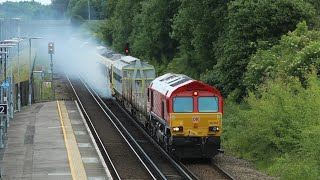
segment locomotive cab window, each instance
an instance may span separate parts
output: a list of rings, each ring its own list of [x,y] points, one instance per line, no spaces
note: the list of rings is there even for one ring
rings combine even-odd
[[[199,112],[218,112],[218,98],[216,97],[199,97],[198,100],[198,108]]]
[[[193,112],[193,98],[191,97],[177,97],[173,98],[173,111],[178,113],[189,112]]]

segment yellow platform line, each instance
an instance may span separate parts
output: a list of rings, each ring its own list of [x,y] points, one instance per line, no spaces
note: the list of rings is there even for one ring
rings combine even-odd
[[[68,116],[67,110],[63,101],[57,101],[57,103],[59,114],[61,125],[63,132],[65,145],[66,147],[69,164],[72,177],[73,180],[87,180],[87,176],[84,167],[78,147],[76,142],[75,135],[74,135],[70,120]]]

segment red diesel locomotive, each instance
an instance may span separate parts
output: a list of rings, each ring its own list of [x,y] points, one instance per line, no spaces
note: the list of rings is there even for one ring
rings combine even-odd
[[[213,87],[180,74],[173,74],[169,73],[154,79],[151,83],[148,89],[148,110],[149,120],[146,126],[159,143],[163,145],[168,152],[172,152],[174,155],[182,158],[187,157],[201,157],[206,158],[211,157],[217,154],[220,148],[220,139],[222,128],[223,99],[219,91]]]

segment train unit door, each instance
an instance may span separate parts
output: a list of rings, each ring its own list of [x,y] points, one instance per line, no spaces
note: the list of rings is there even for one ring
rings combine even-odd
[[[155,77],[155,72],[154,67],[146,63],[139,61],[141,60],[137,60],[135,61],[130,63],[130,65],[125,67],[123,70],[123,95],[128,101],[129,103],[126,108],[144,124],[145,121],[144,116],[146,115],[147,109],[147,88],[151,82]]]
[[[132,83],[133,85],[132,78],[132,71],[131,71],[127,69],[122,69],[123,74],[122,85],[122,96],[123,96],[125,101],[124,103],[126,108],[131,111],[132,101]]]

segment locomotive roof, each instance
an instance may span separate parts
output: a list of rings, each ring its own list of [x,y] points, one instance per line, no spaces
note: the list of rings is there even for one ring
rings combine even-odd
[[[173,91],[177,88],[194,80],[187,76],[186,75],[178,74],[167,73],[153,80],[151,85],[152,89],[156,90],[163,94],[166,94],[168,90],[169,91]],[[169,95],[169,92],[168,93]]]
[[[197,88],[204,89],[213,92],[219,96],[221,96],[219,91],[209,85],[203,83],[199,81],[193,79],[185,75],[181,74],[179,74],[167,73],[153,80],[151,85],[149,86],[153,89],[167,96],[168,97],[170,97],[173,92],[184,87],[188,88],[189,89],[197,90]]]

